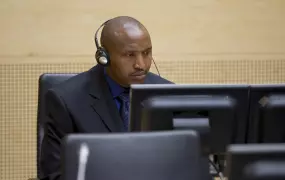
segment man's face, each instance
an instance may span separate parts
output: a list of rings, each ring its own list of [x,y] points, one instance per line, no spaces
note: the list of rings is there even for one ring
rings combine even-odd
[[[132,84],[140,84],[144,82],[146,74],[149,70],[151,66],[152,60],[152,46],[149,34],[144,32],[139,33],[135,33],[120,37],[120,41],[113,46],[109,52],[110,57],[111,61],[111,65],[109,66],[107,71],[110,76],[116,81],[123,86],[127,87]]]

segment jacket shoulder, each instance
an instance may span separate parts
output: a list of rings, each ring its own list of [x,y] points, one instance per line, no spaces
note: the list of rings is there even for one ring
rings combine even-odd
[[[149,72],[148,76],[147,79],[148,77],[147,83],[156,84],[174,84],[174,83],[164,78],[153,73]]]

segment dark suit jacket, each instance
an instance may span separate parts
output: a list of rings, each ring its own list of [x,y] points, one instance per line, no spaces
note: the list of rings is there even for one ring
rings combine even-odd
[[[98,65],[87,71],[79,74],[73,77],[56,87],[49,90],[46,95],[46,108],[47,116],[46,114],[45,134],[43,139],[40,162],[41,170],[44,173],[40,179],[51,179],[55,180],[60,178],[60,163],[61,141],[63,137],[70,133],[87,133],[110,132],[120,132],[124,131],[124,126],[115,103],[113,99],[107,83],[104,76],[104,68]],[[152,73],[148,73],[146,77],[145,84],[167,84],[171,82],[160,77]]]

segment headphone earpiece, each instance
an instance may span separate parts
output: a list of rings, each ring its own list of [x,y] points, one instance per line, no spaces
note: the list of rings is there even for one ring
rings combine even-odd
[[[99,45],[97,37],[97,34],[101,27],[103,27],[109,20],[105,22],[97,29],[97,31],[95,33],[95,38],[94,36],[95,43],[95,47],[96,45],[97,50],[95,54],[95,58],[98,64],[102,65],[103,66],[108,66],[110,63],[110,59],[108,53],[104,48]]]
[[[103,66],[108,66],[110,63],[109,55],[108,54],[104,48],[103,47],[99,47],[96,52],[95,57],[96,60],[98,64],[102,65]]]

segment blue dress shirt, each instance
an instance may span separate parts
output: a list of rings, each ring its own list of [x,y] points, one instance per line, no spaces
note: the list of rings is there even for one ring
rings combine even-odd
[[[109,86],[109,88],[113,97],[113,99],[115,102],[117,106],[118,110],[120,110],[121,104],[119,100],[118,101],[118,96],[124,92],[125,90],[125,88],[121,86],[109,77],[106,72],[106,69],[104,69],[104,73],[107,83]]]

